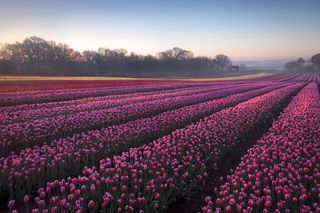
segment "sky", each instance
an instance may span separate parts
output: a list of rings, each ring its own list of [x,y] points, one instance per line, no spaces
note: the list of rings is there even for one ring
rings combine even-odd
[[[45,39],[65,43],[77,50],[97,50],[100,46],[112,49],[121,48],[141,54],[152,54],[169,49],[176,46],[193,51],[195,55],[213,57],[218,54],[224,53],[234,60],[281,59],[297,58],[301,56],[307,59],[313,55],[320,52],[320,0],[218,0],[118,0],[106,0],[102,1],[94,0],[77,1],[73,0],[0,0],[0,43],[12,43],[16,41],[23,41],[24,38],[35,35]]]

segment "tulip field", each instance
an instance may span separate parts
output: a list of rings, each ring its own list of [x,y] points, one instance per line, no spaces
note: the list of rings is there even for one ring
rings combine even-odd
[[[128,79],[96,80],[38,80],[0,81],[0,212],[140,212],[278,212],[320,212],[320,74],[315,73],[293,74],[283,73],[252,78],[217,80],[140,80]]]

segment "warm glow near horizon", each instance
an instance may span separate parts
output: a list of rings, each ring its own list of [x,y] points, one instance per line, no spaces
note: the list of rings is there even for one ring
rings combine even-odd
[[[270,1],[266,2],[250,1],[230,1],[226,2],[214,1],[163,1],[159,2],[151,1],[85,1],[79,2],[72,0],[67,2],[63,1],[47,1],[33,0],[29,1],[15,0],[11,1],[3,0],[0,6],[0,43],[12,43],[33,35],[49,40],[65,43],[77,50],[97,50],[100,46],[112,49],[123,48],[141,54],[153,54],[178,46],[192,51],[197,55],[201,55],[213,57],[218,54],[223,53],[235,60],[278,59],[296,58],[301,56],[307,59],[320,51],[320,28],[317,22],[320,18],[318,11],[320,5],[319,1]]]

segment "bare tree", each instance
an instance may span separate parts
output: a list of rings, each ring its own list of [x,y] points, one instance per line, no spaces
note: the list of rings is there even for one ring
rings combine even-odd
[[[75,51],[66,44],[58,43],[51,41],[47,41],[38,37],[34,36],[13,44],[5,44],[0,47],[0,57],[2,66],[11,72],[30,74],[57,74],[66,75],[70,74],[75,75],[101,75],[124,76],[147,76],[174,75],[172,76],[191,74],[209,74],[221,70],[225,70],[225,67],[231,65],[231,61],[226,55],[219,55],[214,59],[206,57],[195,57],[191,51],[177,47],[158,53],[156,57],[149,55],[138,55],[132,52],[129,55],[126,49],[116,49],[112,50],[107,48],[100,48],[96,51],[87,50],[82,52]]]
[[[227,68],[232,65],[231,59],[227,56],[223,54],[220,54],[216,56],[215,59],[216,63],[218,67],[219,71],[226,71]]]
[[[50,45],[52,46],[52,53],[50,54],[52,58],[52,60],[57,61],[61,63],[63,63],[69,61],[75,60],[75,57],[74,50],[67,45],[66,44],[59,43],[59,44],[55,45],[57,44]]]
[[[165,60],[172,59],[181,60],[193,58],[193,53],[191,51],[185,50],[181,48],[177,47],[174,47],[173,49],[165,51],[166,52],[159,52],[157,55],[160,59]]]

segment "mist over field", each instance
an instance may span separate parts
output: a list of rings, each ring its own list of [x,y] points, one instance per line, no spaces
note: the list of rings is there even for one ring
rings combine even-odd
[[[262,60],[256,59],[258,60],[251,60],[239,61],[235,61],[235,63],[240,64],[244,64],[248,70],[275,70],[280,71],[285,69],[285,63],[286,63],[290,60],[288,59],[282,59],[266,60]]]

